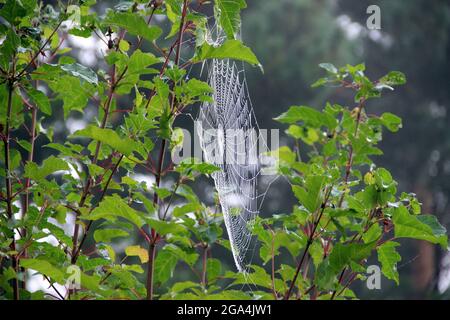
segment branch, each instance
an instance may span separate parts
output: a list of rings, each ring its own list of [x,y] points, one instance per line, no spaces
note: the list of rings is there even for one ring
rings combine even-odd
[[[149,258],[147,274],[147,300],[153,300],[153,283],[154,265],[154,261],[156,254],[156,243],[160,237],[152,227],[151,232],[151,241],[149,248]],[[181,45],[184,28],[185,20],[187,13],[188,0],[184,0],[179,32],[177,41],[177,45],[175,63],[177,65],[179,64],[180,56]],[[159,155],[158,166],[156,174],[155,183],[157,188],[159,187],[161,179],[162,168],[164,160],[165,151],[167,142],[164,138],[161,143],[161,147]],[[170,52],[161,70],[160,76],[162,76],[167,65],[170,54]],[[154,191],[153,204],[157,206],[158,200],[158,195]],[[175,103],[175,95],[173,95],[171,106],[172,111]],[[147,107],[150,102],[153,96],[150,96],[147,102]],[[174,46],[172,44],[172,49]]]
[[[6,202],[7,206],[6,210],[8,219],[12,219],[14,214],[12,206],[12,188],[10,160],[10,132],[11,128],[10,128],[12,105],[12,97],[14,89],[15,81],[10,77],[7,82],[8,93],[7,102],[7,106],[5,124],[4,146],[5,164],[5,173],[6,195]],[[19,281],[16,274],[16,278],[12,279],[13,293],[14,300],[19,300]],[[12,266],[15,272],[18,273],[18,266],[17,255],[12,255]],[[11,251],[16,251],[16,245],[13,232],[11,245],[10,246]],[[12,61],[12,75],[16,74],[15,73],[15,69],[16,65],[15,56],[13,56]]]
[[[104,187],[101,195],[98,201],[98,204],[102,201],[108,189],[113,176],[116,173],[121,162],[125,155],[121,155],[121,156],[117,162],[112,170]],[[92,226],[93,220],[91,220],[88,224],[78,247],[73,257],[75,261],[75,263],[79,255],[83,245],[86,239],[91,226]],[[93,206],[90,210],[91,213],[94,208]]]
[[[207,282],[207,262],[208,256],[207,258],[208,250],[208,244],[205,244],[203,247],[202,267],[202,274],[201,281],[202,285],[206,290]]]
[[[288,291],[285,296],[284,298],[285,300],[289,300],[291,294],[295,286],[295,284],[303,264],[306,256],[310,247],[313,242],[315,233],[318,226],[322,217],[327,203],[331,194],[332,186],[330,186],[328,191],[327,189],[326,194],[326,195],[324,200],[321,206],[321,210],[319,216],[315,222],[314,225],[313,229],[308,238],[306,246],[299,263],[296,270],[295,274]]]
[[[349,178],[353,164],[354,153],[353,152],[353,147],[350,143],[349,157],[348,158],[344,180],[345,187],[346,185],[347,187]],[[355,139],[358,134],[358,132],[361,119],[361,114],[364,107],[365,99],[361,99],[357,107],[358,109],[355,129],[354,136]],[[342,206],[345,195],[344,191],[339,201],[338,207],[341,208]]]
[[[34,55],[29,62],[22,70],[17,76],[16,78],[20,78],[26,71],[31,65],[35,63],[35,61],[38,57],[48,44],[61,25],[63,21],[64,20],[61,20],[49,36],[44,43],[38,50]]]

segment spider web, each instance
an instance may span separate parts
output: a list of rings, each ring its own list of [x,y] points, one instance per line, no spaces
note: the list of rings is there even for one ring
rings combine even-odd
[[[212,174],[221,206],[233,256],[237,269],[241,272],[246,273],[253,257],[254,247],[257,243],[252,235],[252,229],[271,181],[263,192],[258,192],[258,180],[263,172],[263,164],[258,154],[258,146],[267,148],[266,142],[259,129],[249,95],[245,74],[243,67],[239,68],[235,62],[227,59],[220,60],[214,59],[208,65],[208,82],[213,90],[213,102],[206,102],[201,106],[197,120],[197,131],[205,161],[217,166],[221,169]]]

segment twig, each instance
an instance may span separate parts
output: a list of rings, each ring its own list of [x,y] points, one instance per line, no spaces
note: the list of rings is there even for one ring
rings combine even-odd
[[[160,237],[152,227],[151,229],[151,238],[152,242],[150,243],[148,251],[149,253],[149,260],[147,274],[147,300],[153,300],[153,285],[154,265],[154,261],[156,254],[156,243]],[[180,28],[177,41],[177,47],[175,63],[177,65],[179,64],[180,56],[180,52],[183,32],[185,20],[187,13],[188,0],[184,0],[182,14],[180,24]],[[161,148],[159,154],[158,166],[155,179],[155,183],[157,188],[159,187],[161,179],[161,175],[167,141],[166,143],[166,139],[162,139]],[[158,196],[157,192],[154,192],[153,202],[156,206],[158,202]],[[161,70],[161,76],[168,62],[168,58],[166,58],[166,61]],[[173,95],[171,110],[173,110],[174,104],[174,97]],[[150,96],[147,102],[147,107],[152,97]],[[171,55],[169,53],[168,57]],[[172,44],[172,48],[174,47]]]
[[[22,70],[17,76],[16,78],[20,78],[32,64],[34,64],[36,59],[38,58],[39,54],[41,54],[42,50],[44,50],[47,45],[51,40],[54,35],[62,24],[63,20],[61,20],[49,36],[44,43],[38,50],[31,59],[30,61]]]
[[[209,250],[208,244],[204,244],[203,248],[202,267],[202,276],[201,281],[202,285],[206,290],[207,282],[207,262],[208,256],[207,258],[208,252],[208,248]]]
[[[321,210],[319,216],[315,222],[314,225],[313,229],[308,238],[306,246],[296,270],[295,274],[288,291],[283,299],[288,300],[295,286],[295,284],[303,264],[306,256],[310,247],[313,242],[315,233],[318,226],[322,217],[327,203],[331,194],[332,187],[329,187],[329,190],[327,190],[325,198],[321,206]]]

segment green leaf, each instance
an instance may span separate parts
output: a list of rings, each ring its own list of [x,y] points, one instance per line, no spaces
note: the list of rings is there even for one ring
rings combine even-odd
[[[103,26],[113,26],[125,29],[131,34],[142,37],[147,40],[151,42],[157,39],[161,35],[162,31],[159,27],[155,26],[148,26],[144,19],[136,13],[131,13],[113,12],[111,10],[103,21]]]
[[[245,8],[246,8],[246,4],[245,0],[215,0],[215,8],[219,17],[220,24],[229,39],[236,39],[237,35],[240,30],[241,19],[240,18],[240,11]]]
[[[99,229],[94,231],[94,240],[97,242],[110,242],[112,239],[120,237],[129,237],[129,233],[123,230],[119,229]]]
[[[160,62],[160,60],[152,54],[150,53],[145,53],[138,49],[138,50],[134,51],[130,58],[129,59],[128,64],[128,68],[127,72],[130,74],[133,73],[143,73],[144,69],[149,66],[152,65],[156,64]]]
[[[193,62],[198,62],[209,59],[231,59],[243,61],[255,66],[262,67],[254,53],[247,47],[237,40],[227,40],[220,46],[216,47],[207,43],[205,43],[197,49],[197,52],[193,59]]]
[[[65,273],[47,261],[39,259],[21,259],[20,262],[21,266],[28,269],[32,269],[48,277],[54,281],[61,284],[65,283]]]
[[[171,292],[178,293],[176,292],[181,292],[191,288],[196,288],[200,286],[199,284],[191,281],[184,281],[182,282],[178,282],[173,285],[171,289]]]
[[[339,73],[338,72],[338,70],[333,64],[329,63],[323,63],[319,64],[319,67],[323,69],[324,69],[330,73],[335,74]]]
[[[191,79],[187,82],[186,82],[183,88],[187,97],[191,99],[197,98],[201,101],[207,101],[212,102],[212,99],[211,94],[213,93],[213,89],[208,85],[208,83],[195,79]]]
[[[371,243],[365,244],[354,243],[345,245],[341,243],[336,244],[331,253],[319,266],[317,272],[315,280],[318,286],[323,289],[334,289],[334,282],[337,276],[343,269],[345,267],[351,264],[358,265],[364,259],[368,258],[375,245],[375,241]]]
[[[181,260],[185,262],[190,266],[193,267],[197,261],[199,256],[200,255],[194,251],[196,250],[190,249],[183,249],[173,244],[169,244],[164,247],[164,250],[171,253],[175,256],[176,256],[178,260]]]
[[[115,222],[119,216],[133,223],[138,227],[142,227],[144,222],[139,213],[128,205],[122,198],[115,194],[116,195],[105,197],[104,200],[92,212],[87,215],[83,216],[82,218],[90,220],[94,220],[105,219]]]
[[[129,256],[138,256],[142,264],[148,262],[149,258],[147,250],[139,246],[128,246],[125,250],[126,255]]]
[[[234,278],[233,285],[247,285],[250,281],[253,285],[258,286],[269,289],[273,288],[272,287],[272,280],[270,275],[266,272],[264,268],[254,265],[249,266],[253,271],[246,274],[240,273],[233,273],[229,272],[225,273],[225,278]],[[280,290],[283,286],[283,284],[279,279],[275,279],[275,287]]]
[[[208,283],[213,281],[222,274],[222,265],[220,261],[220,260],[212,258],[211,258],[207,260],[207,267],[206,267]]]
[[[69,73],[73,76],[81,79],[86,81],[91,84],[98,85],[98,81],[97,74],[91,69],[82,65],[77,63],[72,63],[74,64],[65,64],[61,65],[61,69]]]
[[[322,201],[321,196],[321,192],[323,184],[326,179],[322,176],[308,176],[305,183],[306,188],[296,185],[292,185],[292,189],[295,195],[300,202],[310,213],[314,213],[319,207]]]
[[[397,132],[401,127],[402,129],[402,119],[399,117],[391,113],[387,112],[385,114],[384,112],[380,118],[380,119],[382,123],[388,130],[392,132]]]
[[[435,216],[431,215],[421,216],[411,215],[405,206],[394,208],[393,216],[393,220],[395,228],[395,238],[410,238],[424,240],[436,244],[440,244],[445,250],[448,246],[448,239],[446,233],[446,229],[440,225]]]
[[[373,224],[363,235],[362,239],[363,239],[365,243],[369,243],[374,241],[378,241],[380,238],[382,234],[382,232],[381,228],[379,224]]]
[[[148,218],[147,223],[161,235],[186,233],[186,231],[185,227],[181,224],[170,221],[165,221]]]
[[[158,254],[155,260],[154,275],[154,279],[156,283],[163,284],[173,277],[173,273],[178,260],[178,258],[172,253],[168,251],[162,250]]]
[[[48,98],[42,91],[34,89],[35,88],[29,88],[28,90],[27,88],[27,93],[31,99],[44,114],[51,115],[52,111],[50,103]]]
[[[119,152],[127,156],[129,156],[138,148],[137,143],[129,138],[121,138],[114,130],[108,129],[104,129],[91,125],[90,125],[84,129],[76,131],[73,135],[75,136],[86,137],[96,140],[108,145]]]
[[[73,109],[82,112],[88,101],[96,91],[97,87],[89,82],[74,76],[67,72],[61,72],[62,70],[57,65],[43,64],[33,72],[32,77],[35,80],[41,80],[45,81],[53,92],[57,93],[57,98],[63,101],[64,115],[65,119]]]
[[[378,255],[378,259],[382,266],[382,271],[385,276],[389,279],[394,280],[399,286],[399,275],[397,269],[397,263],[401,260],[401,256],[397,252],[395,248],[401,244],[395,242],[389,241],[380,246],[377,250]]]
[[[21,4],[20,1],[14,0],[9,0],[4,3],[3,4],[0,10],[0,15],[13,25],[15,25],[19,24],[21,20],[26,14],[27,13],[25,9]]]
[[[184,159],[175,169],[176,171],[187,176],[191,176],[193,173],[197,172],[202,174],[209,175],[221,169],[216,166],[208,163],[195,161],[197,160],[195,159]]]
[[[401,72],[395,71],[391,71],[386,76],[382,77],[379,81],[381,84],[384,84],[389,86],[402,85],[406,83],[406,76]]]
[[[202,297],[202,299],[209,300],[252,300],[252,297],[248,294],[247,293],[242,291],[243,290],[223,290],[218,293],[210,294],[206,296]],[[260,295],[255,292],[255,295]]]
[[[28,162],[25,166],[25,171],[24,176],[30,178],[34,180],[42,180],[47,176],[57,171],[64,170],[68,170],[70,169],[66,161],[62,159],[54,157],[55,156],[51,156],[44,160],[42,166],[38,167],[36,163],[32,162]]]
[[[278,117],[274,119],[281,123],[294,124],[301,121],[306,125],[311,127],[318,128],[322,126],[325,126],[331,129],[335,128],[338,122],[330,114],[324,113],[318,111],[313,108],[306,106],[291,106],[288,111],[282,114]]]

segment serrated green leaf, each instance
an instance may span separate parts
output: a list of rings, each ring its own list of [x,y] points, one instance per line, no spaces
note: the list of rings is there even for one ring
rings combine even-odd
[[[129,233],[123,230],[119,229],[99,229],[94,231],[94,240],[97,242],[110,242],[112,239],[120,237],[129,237]]]
[[[154,279],[156,283],[164,284],[166,282],[171,278],[172,278],[174,270],[177,264],[178,258],[172,253],[167,251],[161,250],[157,255],[155,260],[154,275]]]
[[[22,267],[35,270],[40,273],[47,276],[54,281],[58,283],[63,284],[65,280],[65,273],[47,261],[39,259],[21,259],[20,262]]]
[[[379,81],[381,83],[389,86],[402,85],[406,83],[406,76],[402,72],[394,71],[390,71],[386,76],[382,77]]]
[[[131,34],[142,37],[151,42],[157,39],[161,35],[162,31],[159,27],[155,26],[148,26],[144,19],[140,16],[138,14],[132,13],[116,12],[110,11],[106,17],[103,21],[103,25],[108,26],[113,26],[125,29]]]
[[[88,82],[89,83],[96,85],[98,85],[98,81],[97,74],[91,69],[82,65],[77,63],[72,63],[74,64],[65,64],[61,65],[61,69],[69,73],[73,76]]]
[[[213,281],[222,274],[222,265],[220,261],[220,260],[213,258],[209,258],[207,261],[207,267],[206,269],[208,282],[212,282]]]
[[[310,213],[314,213],[319,207],[321,203],[321,192],[323,184],[326,179],[322,176],[311,176],[306,178],[305,187],[303,187],[296,185],[292,185],[292,189],[295,195],[300,202]]]
[[[186,231],[185,227],[181,224],[170,221],[156,220],[157,219],[147,218],[147,223],[161,235],[186,233]]]
[[[116,195],[105,197],[103,201],[90,213],[81,218],[92,220],[106,219],[114,222],[119,217],[123,218],[133,223],[138,227],[142,227],[144,222],[139,213],[128,205],[122,198],[115,194]]]
[[[37,90],[33,88],[29,88],[31,89],[27,89],[27,93],[31,99],[44,114],[51,115],[52,111],[50,103],[48,97],[41,91]]]
[[[231,59],[243,61],[248,63],[252,65],[262,67],[254,53],[247,47],[237,40],[228,40],[218,47],[205,43],[197,49],[197,52],[193,59],[193,62],[198,62],[209,59]]]
[[[66,161],[62,159],[52,156],[48,157],[50,158],[45,159],[40,167],[34,162],[28,162],[25,166],[25,171],[24,176],[30,178],[34,180],[42,180],[47,176],[57,171],[64,170],[68,170],[70,169]]]
[[[90,138],[94,140],[99,141],[110,146],[115,150],[129,157],[137,147],[137,143],[129,138],[126,137],[122,138],[112,129],[104,129],[91,125],[90,125],[84,129],[76,131],[72,136],[86,137]]]
[[[288,111],[282,114],[278,117],[273,120],[275,120],[282,123],[293,124],[300,122],[302,122],[306,125],[311,127],[318,128],[322,126],[325,126],[333,130],[337,126],[337,121],[331,116],[329,114],[318,111],[313,108],[306,106],[291,106]]]
[[[384,112],[380,118],[380,121],[381,119],[383,125],[390,131],[393,132],[397,132],[401,127],[402,129],[402,119],[399,117],[391,113],[387,112],[385,114]]]
[[[394,208],[393,217],[395,236],[397,238],[410,238],[422,240],[441,245],[445,250],[448,246],[448,240],[445,228],[439,224],[435,216],[431,215],[421,216],[411,215],[403,205],[397,208]]]
[[[334,74],[338,73],[338,70],[333,64],[329,63],[322,63],[318,65],[320,66],[319,67],[323,69],[324,69],[330,73]]]
[[[245,0],[215,0],[215,8],[219,17],[220,24],[229,39],[235,39],[240,30],[241,19],[240,18],[240,11],[245,8],[246,8],[246,4]]]
[[[397,269],[397,263],[401,261],[401,257],[397,252],[395,248],[401,244],[395,242],[389,241],[380,246],[377,250],[378,255],[378,259],[382,266],[382,271],[385,276],[389,279],[394,280],[399,286],[399,275]]]

